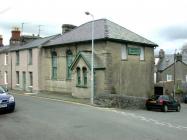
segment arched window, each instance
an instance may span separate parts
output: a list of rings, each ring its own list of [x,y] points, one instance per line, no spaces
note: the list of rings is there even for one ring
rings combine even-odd
[[[71,79],[71,71],[70,66],[72,62],[73,58],[72,55],[73,57],[71,50],[67,50],[66,55],[66,61],[67,75],[67,79]]]
[[[83,71],[82,69],[83,73],[83,82],[84,86],[87,86],[87,68],[83,67]]]
[[[52,51],[52,79],[57,79],[57,55],[56,51]]]
[[[76,70],[77,70],[77,85],[81,85],[81,70],[78,66]]]

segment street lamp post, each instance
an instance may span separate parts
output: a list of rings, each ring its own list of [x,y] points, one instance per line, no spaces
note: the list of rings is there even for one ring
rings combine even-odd
[[[173,91],[174,89],[173,94],[173,98],[175,98],[176,90],[176,50],[175,48],[174,59],[174,82]]]
[[[90,12],[85,12],[86,15],[90,15],[92,18],[92,48],[91,63],[91,94],[90,101],[92,105],[94,102],[94,18],[93,14],[89,13]]]

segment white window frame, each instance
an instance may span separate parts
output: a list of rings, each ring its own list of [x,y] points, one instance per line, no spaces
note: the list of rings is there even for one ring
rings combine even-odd
[[[172,81],[172,75],[168,74],[167,75],[167,81]]]
[[[145,51],[144,47],[141,47],[140,50],[140,60],[143,60],[141,61],[145,60],[145,56],[144,53],[145,55],[144,51]]]
[[[6,70],[4,73],[4,84],[8,84],[8,72]]]
[[[4,65],[8,65],[8,53],[6,53],[4,57]]]
[[[156,84],[157,75],[155,71],[154,74],[154,83]]]
[[[121,59],[123,60],[127,60],[127,45],[122,45],[121,48]]]

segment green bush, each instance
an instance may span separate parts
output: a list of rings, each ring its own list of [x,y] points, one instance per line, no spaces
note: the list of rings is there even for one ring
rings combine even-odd
[[[183,94],[183,90],[178,88],[177,90],[176,88],[176,94]]]

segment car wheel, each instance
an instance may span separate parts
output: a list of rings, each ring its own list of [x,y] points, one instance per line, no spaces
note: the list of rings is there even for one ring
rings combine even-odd
[[[163,106],[163,111],[166,112],[168,111],[168,106],[166,105]]]
[[[180,112],[181,108],[182,107],[178,106],[177,107],[176,111],[179,112]]]
[[[11,108],[9,111],[10,113],[14,112],[15,108],[15,107]]]

